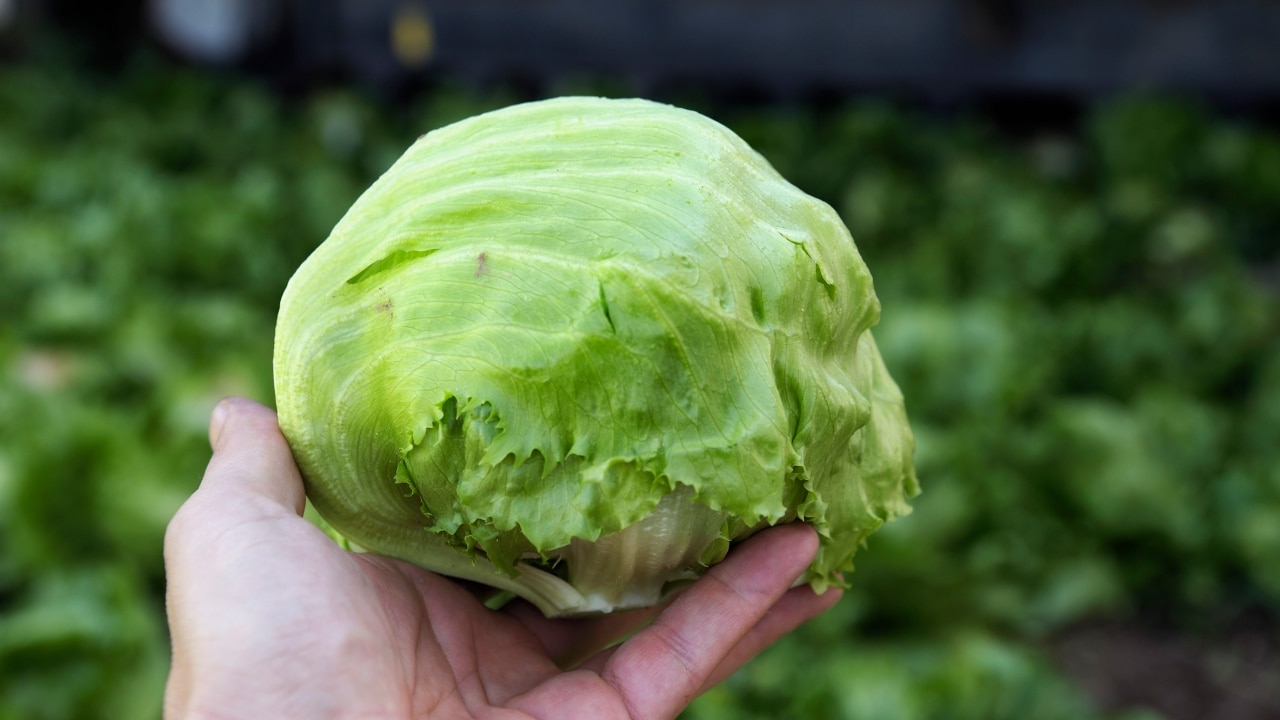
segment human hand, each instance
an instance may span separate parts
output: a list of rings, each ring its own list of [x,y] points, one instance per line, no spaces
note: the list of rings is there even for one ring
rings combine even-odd
[[[744,543],[665,608],[583,619],[549,620],[529,604],[518,600],[497,611],[486,608],[467,586],[394,559],[345,551],[302,517],[304,490],[297,467],[269,408],[237,398],[219,403],[210,426],[213,456],[200,487],[173,518],[166,535],[167,603],[173,650],[172,668],[164,702],[168,720],[468,718],[673,718],[698,694],[726,677],[781,636],[835,604],[839,590],[816,596],[808,586],[789,589],[815,556],[817,534],[804,524],[767,529]],[[614,648],[610,645],[653,619],[651,623]]]

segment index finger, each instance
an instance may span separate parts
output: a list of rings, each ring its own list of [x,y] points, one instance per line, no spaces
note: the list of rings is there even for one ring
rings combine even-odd
[[[600,675],[617,689],[633,718],[673,718],[691,701],[717,669],[804,572],[817,553],[817,533],[808,525],[794,524],[766,530],[751,538],[684,592],[660,617],[606,657]]]

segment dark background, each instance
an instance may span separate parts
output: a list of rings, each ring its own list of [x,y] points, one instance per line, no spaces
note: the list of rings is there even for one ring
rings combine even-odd
[[[1082,100],[1142,89],[1174,90],[1212,98],[1216,104],[1274,107],[1280,95],[1280,4],[1271,0],[872,0],[613,0],[180,0],[139,0],[99,3],[76,0],[5,0],[10,27],[72,30],[96,51],[96,60],[128,58],[140,38],[161,44],[180,58],[205,64],[252,69],[279,82],[308,84],[322,78],[341,78],[386,91],[399,90],[423,78],[453,77],[476,83],[522,84],[545,92],[572,77],[610,78],[652,95],[682,88],[728,96],[783,100],[839,99],[853,93],[887,93],[947,104],[992,98]]]

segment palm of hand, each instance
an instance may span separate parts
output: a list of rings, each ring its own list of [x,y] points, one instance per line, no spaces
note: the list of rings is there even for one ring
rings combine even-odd
[[[399,561],[344,551],[301,517],[302,484],[269,410],[245,401],[224,402],[211,430],[215,453],[200,489],[172,521],[165,545],[174,659],[165,705],[167,718],[468,718],[667,718],[676,716],[698,692],[723,678],[782,634],[833,604],[839,593],[816,596],[807,588],[786,589],[812,558],[817,543],[813,531],[800,525],[770,530],[748,542],[665,609],[578,620],[549,620],[520,600],[497,612],[486,607],[465,586]],[[618,647],[604,648],[652,618],[653,622]]]

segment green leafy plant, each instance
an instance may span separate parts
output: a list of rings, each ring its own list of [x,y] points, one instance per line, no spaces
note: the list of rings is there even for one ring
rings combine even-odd
[[[694,112],[646,101],[565,98],[513,106],[454,124],[422,137],[354,206],[291,280],[282,300],[274,356],[279,419],[306,479],[310,499],[327,522],[356,545],[524,596],[550,616],[651,606],[725,556],[730,544],[765,526],[798,520],[815,524],[823,543],[807,579],[819,590],[838,580],[863,540],[884,522],[909,511],[906,499],[918,492],[903,398],[884,366],[870,332],[880,313],[869,271],[834,209],[796,189],[730,130]]]

